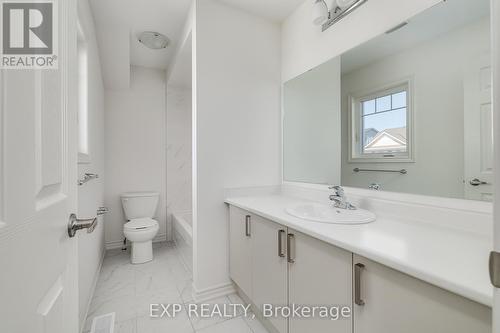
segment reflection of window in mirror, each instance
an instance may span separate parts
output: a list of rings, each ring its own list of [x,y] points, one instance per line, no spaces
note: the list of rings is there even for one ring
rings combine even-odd
[[[88,129],[88,50],[86,37],[79,23],[78,26],[78,163],[90,163]]]
[[[411,137],[412,132],[412,113],[410,82],[406,81],[389,87],[380,88],[354,96],[350,96],[351,129],[350,152],[350,161],[355,162],[365,161],[370,162],[412,162],[413,141]]]

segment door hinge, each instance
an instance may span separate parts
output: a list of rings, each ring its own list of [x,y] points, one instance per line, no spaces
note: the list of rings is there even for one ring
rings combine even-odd
[[[500,253],[498,252],[492,251],[491,253],[490,251],[489,264],[489,270],[490,280],[492,284],[495,288],[500,288]]]

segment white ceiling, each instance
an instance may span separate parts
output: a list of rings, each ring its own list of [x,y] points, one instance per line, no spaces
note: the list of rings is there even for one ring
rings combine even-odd
[[[254,14],[277,22],[281,22],[286,18],[301,4],[305,1],[313,1],[311,0],[218,0],[221,2]]]
[[[166,69],[171,62],[191,4],[191,0],[90,0],[92,10],[95,22],[105,85],[109,89],[128,89],[130,81],[130,65],[140,66],[152,68]],[[234,7],[277,22],[283,21],[287,17],[304,1],[313,1],[311,0],[218,0],[221,2]],[[143,31],[155,31],[164,34],[171,40],[171,45],[164,50],[150,50],[137,41],[138,34]]]
[[[118,26],[123,28],[123,34],[128,34],[130,41],[130,61],[132,65],[156,68],[166,68],[171,58],[175,43],[182,30],[191,2],[191,0],[90,0],[96,24],[98,35],[105,34],[106,30],[114,26]],[[137,39],[138,34],[143,31],[157,31],[167,36],[172,40],[172,44],[166,50],[152,50],[139,43]],[[127,50],[116,49],[117,54]]]
[[[415,46],[421,43],[458,28],[474,22],[488,17],[489,13],[489,0],[447,0],[449,1],[439,3],[435,6],[408,20],[408,25],[390,34],[384,34],[369,41],[347,52],[342,55],[342,73],[344,74],[377,61],[384,58]]]
[[[103,68],[105,85],[111,89],[126,89],[129,85],[128,79],[131,65],[153,68],[166,69],[172,58],[176,43],[181,33],[191,4],[191,0],[90,0],[96,27],[96,32],[100,49],[100,55]],[[137,35],[143,31],[157,31],[167,36],[171,41],[171,45],[164,50],[151,50],[138,42]]]

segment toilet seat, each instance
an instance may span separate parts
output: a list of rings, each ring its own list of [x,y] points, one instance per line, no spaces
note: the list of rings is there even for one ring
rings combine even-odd
[[[139,231],[156,227],[158,226],[158,222],[156,220],[149,218],[137,218],[139,219],[134,219],[128,222],[124,225],[124,230],[131,231]]]

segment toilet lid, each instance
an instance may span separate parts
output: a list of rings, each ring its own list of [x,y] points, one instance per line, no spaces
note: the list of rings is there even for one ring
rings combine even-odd
[[[125,230],[126,229],[133,230],[144,229],[156,226],[159,223],[155,220],[150,218],[140,218],[138,219],[134,219],[124,225]]]

